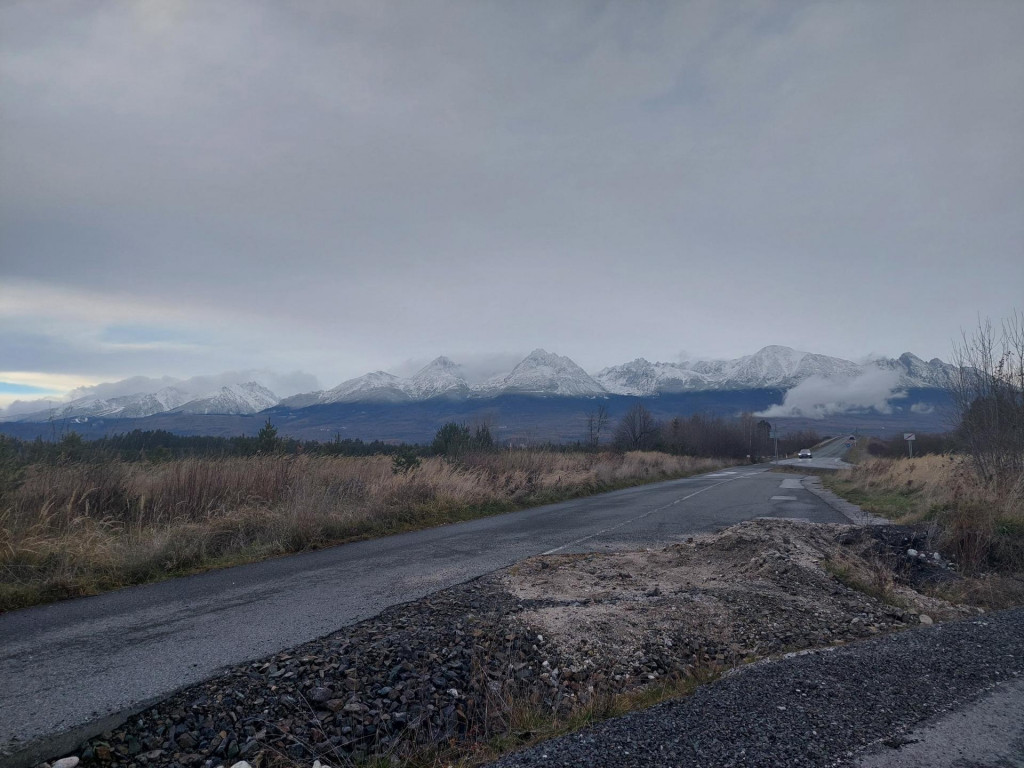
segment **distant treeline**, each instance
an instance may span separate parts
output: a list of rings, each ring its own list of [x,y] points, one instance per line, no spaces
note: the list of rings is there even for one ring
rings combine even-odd
[[[124,461],[163,461],[191,457],[215,458],[220,457],[243,457],[269,453],[335,456],[369,456],[395,453],[400,447],[380,441],[365,442],[359,439],[339,438],[325,442],[279,437],[276,428],[267,424],[257,437],[237,436],[231,437],[179,435],[163,430],[144,431],[140,430],[88,440],[73,432],[66,433],[57,441],[34,440],[28,441],[0,435],[0,440],[9,456],[12,452],[21,463],[52,463],[117,459]]]
[[[0,435],[0,462],[21,464],[51,464],[113,460],[158,462],[186,458],[229,458],[272,454],[328,456],[415,455],[458,455],[468,452],[484,452],[509,448],[492,439],[488,425],[444,424],[430,443],[410,445],[339,437],[326,441],[302,440],[278,435],[277,429],[268,421],[258,435],[226,437],[175,434],[164,430],[139,430],[88,440],[70,431],[54,442],[38,438],[31,441]],[[653,450],[678,455],[758,460],[773,457],[776,447],[770,422],[747,415],[732,419],[702,414],[657,421],[641,404],[627,412],[618,422],[610,423],[606,413],[587,414],[587,438],[563,444],[548,443],[529,447],[548,451]],[[780,433],[777,450],[781,457],[811,446],[828,437],[810,430]],[[914,447],[915,455],[955,451],[957,446],[954,434],[918,434]],[[907,446],[899,435],[887,440],[870,437],[863,448],[872,457],[906,456]]]

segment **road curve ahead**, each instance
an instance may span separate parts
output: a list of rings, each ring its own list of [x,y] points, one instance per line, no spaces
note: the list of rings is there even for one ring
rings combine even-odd
[[[388,606],[406,602],[541,553],[596,550],[668,544],[693,533],[713,531],[760,515],[799,518],[817,522],[847,522],[846,518],[800,486],[799,479],[768,472],[766,467],[747,467],[654,484],[468,522],[357,543],[0,615],[0,764],[24,764],[32,741],[52,747],[60,733],[68,747],[111,726],[103,719],[141,708],[181,687],[198,682],[226,666],[269,655],[375,615]]]

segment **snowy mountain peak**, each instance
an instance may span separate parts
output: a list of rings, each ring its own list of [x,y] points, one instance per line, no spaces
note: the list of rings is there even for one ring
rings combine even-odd
[[[652,363],[643,358],[638,358],[632,362],[604,369],[594,377],[608,392],[625,395],[643,396],[714,388],[708,375],[686,368],[687,364],[660,363]]]
[[[859,370],[859,366],[851,362],[837,358],[805,352],[779,345],[769,345],[750,355],[732,360],[702,361],[692,364],[692,369],[708,376],[717,389],[776,388],[788,388],[811,376],[830,378],[853,375]]]
[[[881,369],[895,371],[899,377],[899,385],[903,387],[920,387],[943,388],[948,387],[956,370],[955,366],[944,362],[937,358],[927,362],[909,352],[905,352],[896,359],[884,358],[873,361],[872,365]]]
[[[216,414],[239,415],[257,413],[279,403],[279,398],[267,388],[254,381],[241,384],[232,384],[224,386],[216,393],[210,396],[193,400],[173,409],[176,413],[201,414]]]
[[[756,352],[749,357],[763,359],[787,359],[796,364],[802,357],[808,353],[800,351],[784,345],[767,345]]]
[[[439,356],[419,371],[404,384],[403,388],[413,399],[428,399],[434,397],[464,395],[470,391],[469,385],[462,374],[460,366],[445,356]]]
[[[571,359],[537,348],[521,361],[508,375],[492,382],[485,389],[521,393],[576,396],[585,396],[605,393],[604,388]]]
[[[460,367],[449,358],[443,355],[437,357],[421,370],[421,372],[431,368],[438,369],[457,369]]]
[[[333,389],[323,392],[318,401],[322,403],[331,403],[352,402],[362,400],[370,400],[382,402],[401,402],[409,399],[407,394],[404,390],[402,379],[392,374],[382,371],[376,371],[341,383]]]

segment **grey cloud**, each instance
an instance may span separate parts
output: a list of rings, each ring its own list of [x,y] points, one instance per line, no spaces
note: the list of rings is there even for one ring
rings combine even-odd
[[[114,382],[104,382],[96,385],[77,388],[68,393],[67,399],[76,399],[86,397],[95,397],[103,399],[142,393],[149,394],[154,393],[164,388],[178,383],[180,380],[168,376],[157,378],[138,376]]]
[[[891,401],[906,397],[906,393],[898,390],[899,374],[892,370],[870,369],[864,373],[854,378],[834,379],[816,376],[806,379],[787,391],[782,404],[773,406],[755,415],[768,418],[800,417],[818,419],[837,414],[872,410],[886,414],[893,413]]]
[[[0,415],[7,416],[15,416],[21,414],[37,412],[55,408],[63,404],[63,400],[48,398],[43,399],[25,400],[14,400],[5,408],[0,408]]]
[[[142,393],[154,393],[168,386],[176,386],[197,396],[208,394],[228,385],[255,381],[281,397],[287,397],[295,394],[320,390],[320,385],[315,376],[299,372],[280,374],[264,370],[243,370],[196,376],[186,379],[139,377],[132,377],[124,380],[77,388],[68,394],[68,399],[87,397],[109,398]]]
[[[144,350],[132,345],[101,349],[89,341],[78,338],[67,338],[58,334],[14,330],[0,332],[0,357],[6,370],[53,372],[70,372],[93,377],[107,377],[122,371],[144,371],[155,375],[164,371],[187,372],[210,367],[217,364],[203,349],[169,349],[161,347]]]
[[[222,374],[192,377],[183,382],[188,389],[201,393],[209,393],[231,384],[255,381],[273,392],[280,397],[286,397],[297,394],[316,391],[322,388],[318,379],[313,375],[298,371],[287,373],[278,373],[268,370],[244,370],[226,372]]]
[[[512,4],[197,2],[146,4],[35,1],[0,9],[0,96],[7,106],[0,160],[0,258],[5,276],[158,299],[278,321],[284,338],[317,335],[302,351],[262,343],[257,331],[211,327],[209,349],[160,353],[124,349],[107,369],[180,375],[217,368],[225,346],[270,359],[231,359],[228,366],[302,366],[328,381],[451,351],[453,359],[542,346],[569,355],[591,370],[639,356],[668,360],[680,346],[728,358],[774,343],[854,358],[871,349],[941,357],[979,309],[998,316],[1015,303],[1024,280],[1023,170],[1019,137],[1024,134],[1024,5],[992,2],[795,3],[549,4],[527,14]],[[66,364],[97,367],[78,352]]]

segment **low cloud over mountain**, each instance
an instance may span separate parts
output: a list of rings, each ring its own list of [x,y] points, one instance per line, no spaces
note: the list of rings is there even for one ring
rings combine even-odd
[[[786,392],[783,403],[769,408],[755,415],[768,418],[809,418],[818,419],[837,414],[872,410],[884,414],[892,413],[891,401],[905,397],[906,393],[900,390],[901,376],[897,370],[868,367],[853,377],[832,378],[816,375],[807,378]]]

